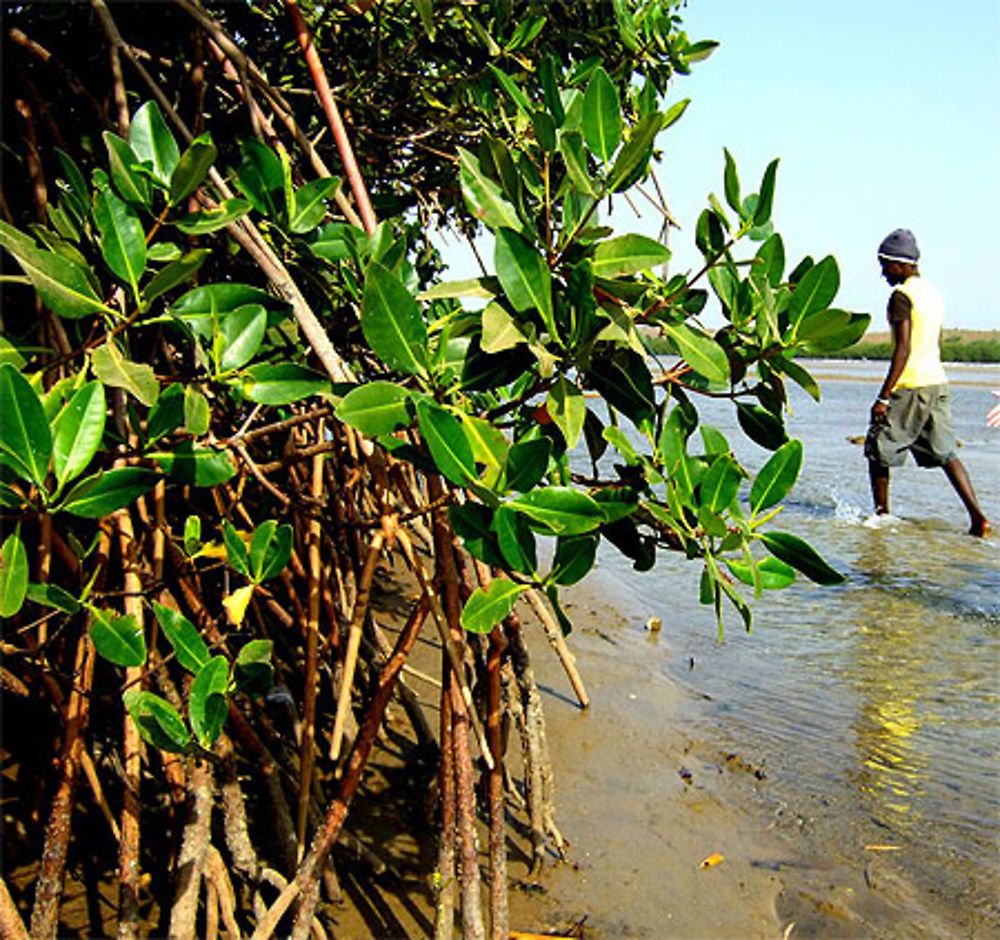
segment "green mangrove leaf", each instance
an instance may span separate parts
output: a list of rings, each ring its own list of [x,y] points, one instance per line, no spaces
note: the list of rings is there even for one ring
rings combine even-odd
[[[509,446],[503,432],[496,428],[487,420],[461,412],[460,417],[465,435],[472,448],[474,460],[485,467],[483,482],[488,486],[493,486],[499,478],[505,465]]]
[[[274,670],[272,664],[273,640],[250,640],[240,650],[234,665],[234,677],[236,688],[249,694],[264,694],[272,687]]]
[[[767,167],[764,174],[758,196],[758,201],[753,216],[753,222],[756,227],[764,226],[770,219],[772,211],[776,174],[780,158],[775,158]]]
[[[366,273],[361,321],[362,330],[373,351],[390,367],[409,374],[425,375],[427,360],[427,330],[417,302],[395,274],[377,262],[371,262]]]
[[[423,302],[440,299],[448,299],[466,297],[485,299],[492,299],[499,292],[499,285],[494,277],[478,277],[469,279],[442,282],[434,285],[416,295],[417,300]]]
[[[488,67],[499,85],[520,111],[529,118],[532,113],[531,103],[527,96],[512,78],[489,62]]]
[[[227,554],[227,562],[234,570],[250,579],[249,558],[246,545],[240,534],[227,520],[223,525],[223,539]]]
[[[221,334],[224,346],[219,363],[220,370],[226,372],[241,368],[257,354],[263,341],[267,327],[267,312],[263,306],[256,304],[249,304],[238,308],[227,315],[222,323]]]
[[[741,478],[738,466],[727,452],[717,457],[712,463],[702,479],[700,486],[700,505],[717,513],[723,511],[731,504],[739,489]]]
[[[29,574],[27,552],[19,534],[20,524],[7,538],[0,547],[0,617],[11,617],[20,610],[27,594]]]
[[[37,604],[55,609],[67,614],[76,614],[82,606],[78,599],[62,588],[55,584],[28,583],[26,595],[28,599]]]
[[[52,427],[53,449],[53,465],[59,489],[85,470],[99,448],[104,432],[106,417],[106,402],[103,384],[94,380],[80,388],[54,421]]]
[[[185,753],[189,748],[191,736],[181,717],[168,701],[152,693],[132,688],[124,694],[123,701],[141,736],[148,744],[161,750],[173,753]]]
[[[568,448],[573,449],[576,445],[582,432],[587,410],[584,394],[576,385],[568,381],[564,376],[560,375],[550,390],[546,402],[547,411],[552,420],[562,433]]]
[[[409,426],[411,419],[409,410],[410,392],[401,386],[385,381],[374,381],[354,388],[345,396],[336,410],[337,417],[366,435],[375,436]]]
[[[754,270],[758,270],[765,274],[771,287],[776,288],[781,284],[786,260],[783,240],[779,234],[774,233],[761,245],[756,254]]]
[[[251,577],[257,584],[264,580],[265,561],[277,551],[279,547],[278,543],[286,541],[291,536],[283,531],[286,527],[283,526],[279,537],[278,523],[274,520],[267,520],[254,529],[249,548],[249,561]],[[290,557],[290,541],[288,541],[289,553],[288,557],[284,558],[276,573],[280,573]]]
[[[153,178],[165,189],[169,188],[172,175],[180,159],[180,153],[176,141],[166,124],[161,111],[155,101],[148,101],[134,115],[129,131],[129,144],[140,162],[148,163]]]
[[[597,247],[593,261],[593,273],[595,277],[612,278],[627,276],[664,264],[670,260],[671,253],[668,248],[652,238],[636,234],[629,234],[600,242]]]
[[[53,446],[49,425],[41,400],[26,379],[8,362],[0,365],[0,452],[15,472],[42,488],[47,474]]]
[[[550,270],[543,256],[521,236],[507,228],[499,228],[495,234],[495,263],[498,277],[508,299],[516,311],[523,312],[538,310],[545,328],[554,339],[558,336],[554,316]]]
[[[739,424],[748,437],[756,443],[769,450],[776,450],[789,439],[781,417],[775,415],[758,405],[747,405],[743,403],[737,403],[737,416]]]
[[[664,123],[664,115],[657,111],[641,119],[633,128],[626,143],[621,149],[616,158],[608,177],[608,189],[615,192],[625,191],[646,173],[651,159],[656,138]]]
[[[680,354],[692,369],[711,381],[722,383],[728,382],[730,377],[729,362],[725,352],[713,338],[683,323],[667,324],[663,326],[664,331],[676,345]]]
[[[184,388],[183,414],[185,426],[190,433],[197,437],[206,434],[210,428],[212,412],[206,396],[195,387],[189,385]]]
[[[169,180],[169,201],[171,206],[175,206],[197,189],[204,181],[217,157],[217,150],[208,131],[194,139],[179,159],[171,172]]]
[[[112,314],[111,310],[104,305],[95,292],[93,284],[96,280],[92,271],[56,252],[37,248],[23,235],[7,223],[0,222],[0,244],[13,255],[30,280],[43,304],[59,316],[71,319],[77,319],[98,314]]]
[[[814,377],[804,368],[795,361],[779,358],[772,361],[772,366],[775,370],[785,374],[794,381],[816,401],[820,401],[821,395],[820,386]]]
[[[473,154],[462,148],[458,148],[461,185],[464,199],[469,211],[489,228],[495,231],[503,226],[518,231],[522,230],[523,226],[514,207],[503,195],[497,184],[483,173],[479,161]]]
[[[89,633],[98,654],[114,664],[125,667],[141,666],[145,663],[147,652],[142,628],[135,615],[115,616],[114,612],[105,610],[94,610]]]
[[[461,625],[466,631],[482,634],[488,634],[511,613],[518,597],[527,589],[527,585],[520,585],[505,579],[498,578],[493,580],[487,589],[477,588],[469,598],[464,607],[461,616]]]
[[[752,558],[753,564],[756,567],[760,585],[764,589],[774,590],[786,588],[794,582],[796,577],[795,569],[775,557],[768,557],[759,562]],[[733,559],[726,559],[725,563],[730,572],[742,582],[751,586],[756,586],[752,566],[746,562]]]
[[[214,656],[200,668],[192,684],[189,699],[189,716],[192,729],[200,745],[205,748],[210,748],[221,731],[228,711],[226,696],[229,683],[229,664],[224,656]]]
[[[171,262],[156,274],[147,284],[142,293],[142,300],[147,305],[158,297],[177,286],[191,279],[211,253],[210,249],[195,249]]]
[[[151,452],[148,456],[153,459],[162,470],[178,481],[200,487],[213,487],[229,481],[236,475],[237,469],[228,450],[198,445],[190,440],[186,440],[168,451]]]
[[[95,375],[106,386],[122,388],[148,407],[152,407],[156,403],[159,393],[159,383],[151,366],[138,363],[125,359],[113,339],[110,339],[91,353],[91,360]]]
[[[756,514],[773,506],[780,502],[792,488],[799,475],[803,458],[803,447],[799,440],[793,439],[788,441],[775,451],[759,472],[751,487],[750,496],[751,512]]]
[[[583,113],[583,135],[588,148],[593,154],[607,164],[620,144],[622,137],[622,121],[620,100],[615,86],[603,68],[598,66],[591,77],[584,96]]]
[[[519,572],[533,577],[537,567],[537,557],[536,540],[526,517],[521,515],[507,506],[501,506],[495,513],[493,523],[501,553],[508,570]]]
[[[515,497],[504,504],[551,529],[556,535],[576,535],[591,531],[606,521],[606,516],[599,503],[586,493],[569,487],[554,486],[533,490]]]
[[[771,554],[807,576],[816,583],[823,585],[836,585],[846,581],[846,577],[831,567],[810,545],[800,538],[789,533],[773,531],[759,534],[759,537]]]
[[[100,244],[103,256],[109,268],[122,280],[128,283],[137,302],[139,297],[138,281],[145,270],[147,260],[145,234],[142,224],[135,211],[110,190],[94,193],[94,217],[101,236]]]
[[[594,359],[586,376],[590,384],[611,404],[637,425],[654,415],[656,406],[651,374],[644,358],[630,349],[618,349],[612,356]]]
[[[836,260],[833,256],[828,256],[808,270],[795,287],[789,308],[789,322],[794,327],[798,326],[804,319],[828,307],[838,291],[840,280],[839,270]]]
[[[332,197],[341,184],[340,179],[335,177],[325,177],[308,182],[294,192],[294,208],[289,211],[289,230],[299,235],[312,231],[322,222],[327,212],[326,200]]]
[[[484,352],[494,354],[527,342],[527,339],[508,312],[499,303],[491,302],[484,309],[482,315],[482,338],[481,347]]]
[[[328,391],[330,386],[329,380],[322,374],[302,366],[289,363],[278,365],[257,365],[249,367],[243,374],[242,391],[247,398],[253,401],[269,405],[278,405],[289,404],[307,397]]]
[[[181,614],[154,601],[153,610],[158,622],[175,653],[178,663],[185,669],[196,674],[211,658],[209,649],[194,625]]]
[[[439,471],[452,482],[463,486],[477,479],[472,447],[463,430],[461,424],[448,410],[421,400],[416,407],[420,432]]]
[[[548,438],[541,437],[536,439],[521,442],[512,446],[508,453],[505,474],[505,481],[507,489],[522,492],[528,492],[541,482],[548,468],[552,445]]]
[[[727,204],[738,214],[742,214],[742,205],[740,195],[740,185],[737,168],[734,160],[728,149],[724,148],[725,167],[724,176],[724,187]]]
[[[134,168],[141,162],[127,141],[108,131],[104,131],[103,136],[109,158],[109,168],[112,182],[121,197],[129,204],[147,206],[151,203],[149,181]],[[85,200],[88,191],[85,185],[82,190]]]
[[[159,397],[156,403],[150,411],[147,418],[146,429],[147,441],[151,444],[174,431],[184,423],[185,401],[185,387],[179,383],[167,387]]]
[[[252,207],[250,201],[237,197],[233,197],[222,202],[214,208],[191,213],[178,219],[173,222],[177,229],[186,234],[195,235],[209,234],[225,227],[245,215]]]
[[[577,131],[564,130],[559,134],[558,148],[563,157],[567,172],[574,186],[583,194],[587,196],[594,196],[594,183],[590,176],[584,146],[584,140],[582,134]]]
[[[552,567],[547,580],[562,585],[571,585],[577,583],[591,571],[595,561],[599,538],[595,535],[583,535],[566,538],[560,537],[557,541],[557,545]]]
[[[479,503],[468,502],[460,506],[452,506],[448,508],[449,519],[455,532],[461,539],[464,546],[474,557],[493,567],[504,567],[506,562],[500,549],[497,534],[492,528],[494,516],[493,510]]]
[[[97,473],[83,479],[70,490],[57,508],[74,515],[86,518],[100,518],[127,506],[152,489],[160,475],[145,468],[127,467]]]

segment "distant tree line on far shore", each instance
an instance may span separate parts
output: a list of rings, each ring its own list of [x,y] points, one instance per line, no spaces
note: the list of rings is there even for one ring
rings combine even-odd
[[[1000,363],[1000,331],[976,331],[950,330],[945,332],[941,345],[942,359],[946,362]],[[815,351],[809,354],[811,358],[834,358],[842,360],[890,360],[892,352],[892,343],[884,333],[865,337],[850,347],[833,352]],[[645,336],[645,342],[651,354],[660,355],[675,352],[669,346],[669,338],[661,336]]]

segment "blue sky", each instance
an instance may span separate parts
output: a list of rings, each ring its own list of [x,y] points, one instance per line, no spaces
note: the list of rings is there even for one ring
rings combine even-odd
[[[683,119],[659,137],[665,158],[659,176],[672,210],[685,229],[670,236],[677,271],[696,265],[692,228],[710,190],[722,195],[723,146],[727,146],[739,165],[744,192],[755,190],[768,160],[781,156],[773,217],[792,261],[834,253],[841,265],[842,283],[837,306],[873,313],[873,329],[883,329],[887,290],[874,259],[878,242],[894,227],[912,228],[922,251],[921,271],[941,287],[948,305],[948,326],[1000,330],[1000,263],[997,224],[1000,207],[1000,4],[995,0],[906,0],[691,0],[682,13],[689,38],[721,41],[713,56],[675,83],[673,96],[693,99]],[[651,212],[638,228],[654,234],[658,225]],[[615,223],[637,224],[621,212],[615,212]]]

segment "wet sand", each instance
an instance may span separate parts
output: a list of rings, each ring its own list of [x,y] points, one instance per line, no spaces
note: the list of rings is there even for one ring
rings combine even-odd
[[[550,864],[539,880],[546,893],[512,893],[511,928],[536,931],[559,930],[582,920],[586,938],[740,937],[779,937],[782,927],[776,905],[783,886],[780,876],[765,863],[783,857],[781,839],[763,830],[751,812],[741,806],[744,788],[762,785],[746,758],[714,752],[710,743],[690,740],[678,718],[686,692],[654,671],[637,673],[630,657],[620,656],[614,612],[589,606],[585,617],[577,604],[578,628],[570,638],[592,702],[586,713],[580,710],[557,661],[532,637],[536,675],[543,692],[549,743],[556,779],[557,822],[569,845],[569,862]],[[723,859],[706,867],[702,863],[715,854]]]

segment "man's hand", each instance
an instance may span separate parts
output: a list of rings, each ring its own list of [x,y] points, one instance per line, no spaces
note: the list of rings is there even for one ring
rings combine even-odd
[[[872,424],[881,424],[886,422],[889,406],[885,400],[877,399],[872,406],[870,416],[870,420]]]

